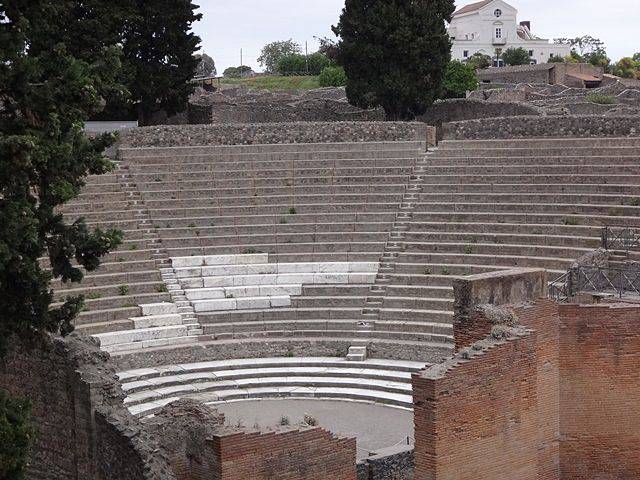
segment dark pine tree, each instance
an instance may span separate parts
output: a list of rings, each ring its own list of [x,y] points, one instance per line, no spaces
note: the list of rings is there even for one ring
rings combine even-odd
[[[126,78],[125,82],[128,86],[132,99],[137,105],[139,123],[147,125],[155,112],[164,111],[168,116],[183,111],[195,86],[189,82],[194,77],[200,61],[195,55],[199,48],[200,38],[190,31],[193,23],[200,20],[203,15],[195,13],[199,7],[190,0],[137,0],[131,3],[124,38],[124,47]]]
[[[450,21],[455,8],[453,0],[347,0],[337,27],[333,27],[333,32],[341,39],[339,45],[340,64],[344,66],[348,79],[346,89],[350,103],[361,108],[383,107],[388,120],[411,120],[420,115],[439,97],[444,74],[451,57],[451,45],[445,22]]]

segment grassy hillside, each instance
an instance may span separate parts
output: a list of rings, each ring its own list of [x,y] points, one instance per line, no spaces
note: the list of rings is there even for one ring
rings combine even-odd
[[[264,77],[242,78],[225,78],[221,80],[222,84],[242,85],[251,88],[268,90],[272,91],[301,89],[305,90],[319,88],[318,76],[262,76]]]

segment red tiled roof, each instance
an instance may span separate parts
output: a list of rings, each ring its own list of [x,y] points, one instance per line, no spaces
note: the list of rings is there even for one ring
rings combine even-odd
[[[453,16],[472,12],[478,10],[492,2],[494,0],[486,0],[474,3],[473,3],[463,7],[455,12],[454,12]]]

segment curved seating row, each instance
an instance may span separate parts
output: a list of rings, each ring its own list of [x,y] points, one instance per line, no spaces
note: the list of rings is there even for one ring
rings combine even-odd
[[[280,398],[309,398],[382,403],[389,406],[408,409],[412,409],[411,375],[426,367],[424,363],[387,360],[367,360],[353,364],[344,358],[268,358],[227,360],[155,367],[122,372],[118,374],[127,397],[125,401],[131,412],[137,415],[150,415],[163,406],[180,398],[190,398],[213,404],[251,399]]]

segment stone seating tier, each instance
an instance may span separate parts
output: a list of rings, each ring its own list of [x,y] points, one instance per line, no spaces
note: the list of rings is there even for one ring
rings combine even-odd
[[[134,415],[150,415],[166,404],[179,398],[187,398],[200,400],[213,405],[226,402],[251,399],[278,398],[310,398],[349,401],[379,402],[392,407],[412,409],[411,375],[425,367],[425,363],[386,360],[369,360],[353,363],[341,358],[264,358],[218,361],[156,367],[122,372],[118,374],[128,398],[124,401]]]

